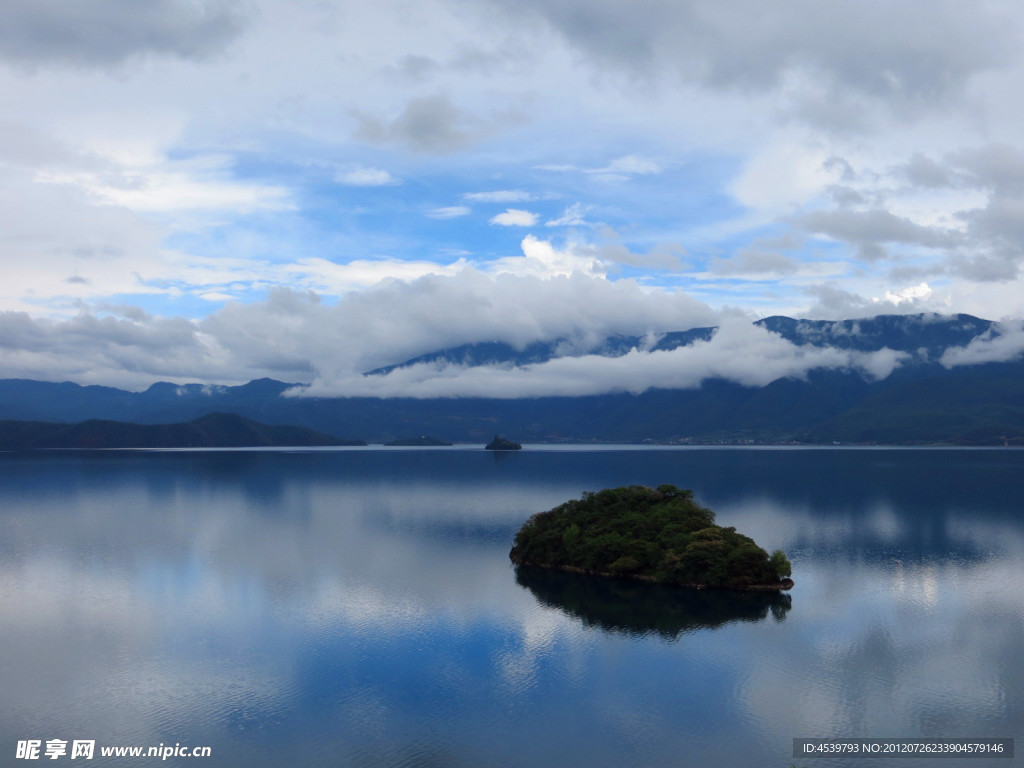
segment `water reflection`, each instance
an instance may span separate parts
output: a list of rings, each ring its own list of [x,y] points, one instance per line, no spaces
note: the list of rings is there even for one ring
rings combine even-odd
[[[714,629],[734,621],[758,622],[764,620],[770,613],[776,621],[783,621],[793,605],[790,594],[771,591],[684,590],[667,586],[630,580],[601,578],[529,566],[516,566],[516,582],[527,589],[544,605],[556,608],[581,621],[588,627],[596,627],[607,631],[639,636],[653,634],[675,641],[681,634],[707,629]]]
[[[518,452],[382,450],[305,453],[98,452],[0,456],[0,691],[0,765],[10,760],[14,739],[71,736],[120,744],[178,740],[215,745],[211,768],[316,765],[674,766],[688,764],[773,768],[788,764],[793,736],[1014,736],[1024,725],[1024,600],[1018,587],[1024,558],[1024,452],[642,451]],[[693,488],[699,500],[764,546],[789,551],[798,585],[790,594],[696,592],[533,569],[513,571],[507,557],[515,531],[529,515],[604,486],[664,483]],[[901,760],[901,768],[932,761]]]

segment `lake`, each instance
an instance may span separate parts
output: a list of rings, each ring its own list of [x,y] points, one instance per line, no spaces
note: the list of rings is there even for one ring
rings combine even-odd
[[[0,765],[33,765],[15,757],[19,740],[67,740],[69,750],[56,764],[127,765],[428,767],[533,766],[977,766],[978,759],[793,759],[793,738],[1017,737],[1024,721],[1024,451],[891,449],[658,449],[527,446],[522,452],[497,454],[459,446],[443,449],[61,452],[0,455]],[[593,489],[663,482],[694,490],[696,499],[768,550],[784,548],[793,565],[794,590],[786,595],[692,592],[513,568],[507,557],[514,533],[527,517]],[[133,759],[100,755],[101,746],[210,746],[209,758]],[[93,761],[70,760],[72,740],[95,741]]]

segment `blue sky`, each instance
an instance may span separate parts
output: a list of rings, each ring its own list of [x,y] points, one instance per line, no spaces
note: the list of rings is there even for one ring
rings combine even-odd
[[[769,7],[751,0],[438,0],[359,3],[323,0],[99,0],[71,6],[58,0],[8,0],[0,11],[0,167],[0,374],[141,386],[159,379],[235,382],[257,375],[333,380],[455,342],[499,340],[523,343],[553,334],[585,339],[602,332],[654,333],[771,314],[837,319],[884,313],[963,312],[1016,323],[1024,314],[1021,267],[1024,205],[1021,9],[1013,2],[799,0]]]

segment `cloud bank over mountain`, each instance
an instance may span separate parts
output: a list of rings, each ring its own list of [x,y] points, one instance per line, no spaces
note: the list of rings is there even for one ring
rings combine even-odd
[[[952,347],[944,353],[941,360],[942,364],[948,368],[967,365],[976,365],[1020,359],[1024,352],[1024,322],[1015,321],[999,324],[998,333],[988,332],[978,337],[963,347]]]
[[[736,311],[718,312],[684,294],[653,291],[632,281],[613,281],[580,273],[554,278],[507,274],[489,275],[468,267],[453,275],[388,281],[330,303],[314,293],[275,288],[265,302],[231,303],[203,319],[161,318],[130,307],[107,306],[102,314],[84,311],[69,319],[40,319],[21,312],[0,312],[0,339],[6,378],[61,380],[143,389],[158,380],[236,384],[263,377],[311,385],[294,394],[324,396],[423,397],[532,397],[644,391],[651,388],[693,388],[714,377],[750,386],[763,386],[778,378],[804,378],[813,370],[855,371],[869,380],[884,379],[900,366],[921,357],[922,351],[845,347],[808,337],[812,344],[798,344],[752,322],[752,317]],[[558,356],[530,365],[464,365],[444,360],[400,367],[381,375],[363,376],[365,372],[446,348],[482,342],[501,342],[519,350],[534,342],[558,342]],[[946,349],[940,360],[947,367],[1017,359],[1024,349],[1021,324],[1008,324],[963,346]],[[666,332],[718,326],[713,336],[674,350],[653,348]],[[602,344],[615,336],[641,339],[629,353],[615,357],[602,352]]]
[[[670,389],[694,389],[708,379],[721,379],[753,387],[762,387],[779,378],[804,378],[811,369],[855,370],[872,379],[885,379],[909,354],[886,349],[871,353],[823,347],[798,346],[742,318],[727,318],[711,339],[673,350],[644,350],[636,348],[622,356],[612,357],[595,354],[560,357],[543,363],[523,366],[501,365],[471,366],[425,363],[399,368],[380,376],[356,376],[336,381],[317,379],[311,387],[292,390],[294,396],[415,397],[419,398],[462,397],[508,398],[593,395],[620,392],[639,394],[653,388]]]
[[[239,383],[266,375],[289,381],[338,380],[442,347],[491,339],[521,346],[540,339],[571,338],[585,345],[616,333],[643,335],[653,330],[715,325],[719,314],[684,294],[652,293],[632,281],[613,282],[581,274],[544,279],[526,275],[500,274],[494,277],[468,267],[453,276],[430,275],[410,281],[391,280],[329,304],[316,294],[277,287],[265,301],[249,304],[233,303],[201,320],[156,317],[128,307],[107,307],[102,315],[85,311],[70,319],[37,319],[21,312],[0,312],[0,347],[4,348],[5,376],[127,385],[139,389],[159,380]]]

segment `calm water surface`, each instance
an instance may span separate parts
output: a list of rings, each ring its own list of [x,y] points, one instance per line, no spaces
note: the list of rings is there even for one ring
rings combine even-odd
[[[95,739],[94,765],[158,765],[159,759],[102,758],[100,745],[209,745],[211,758],[166,760],[162,765],[243,766],[694,766],[1009,765],[1021,760],[793,760],[794,737],[1023,737],[1024,717],[1024,452],[1009,450],[590,450],[529,448],[520,453],[495,455],[478,449],[0,454],[0,765],[34,764],[14,758],[18,739]],[[690,593],[513,569],[507,557],[514,533],[528,516],[591,490],[627,484],[691,487],[699,501],[766,548],[788,551],[798,585],[784,597]]]

